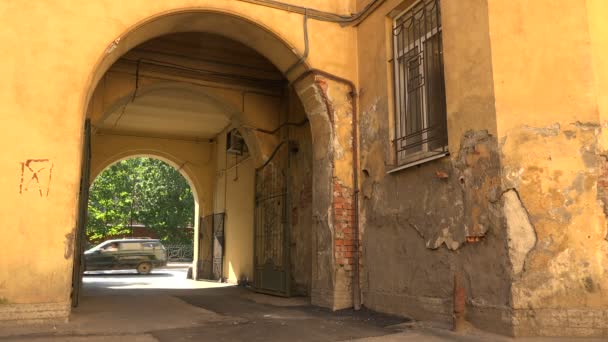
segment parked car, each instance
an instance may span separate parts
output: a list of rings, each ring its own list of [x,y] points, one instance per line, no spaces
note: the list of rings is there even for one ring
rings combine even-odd
[[[148,274],[156,267],[166,266],[167,262],[167,253],[165,248],[159,240],[138,238],[136,239],[130,239],[108,240],[84,252],[85,260],[85,271],[106,270],[114,270],[135,269],[140,274]]]

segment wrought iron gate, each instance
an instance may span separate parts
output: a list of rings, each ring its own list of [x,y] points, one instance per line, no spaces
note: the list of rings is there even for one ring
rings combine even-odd
[[[80,194],[79,192],[77,225],[75,233],[75,239],[73,255],[73,272],[71,297],[72,307],[78,306],[82,281],[82,276],[84,272],[84,261],[83,263],[84,244],[86,237],[86,226],[89,191],[90,165],[90,137],[91,133],[90,120],[86,119],[85,123],[81,171]]]
[[[218,213],[213,215],[213,260],[212,275],[213,279],[222,280],[223,274],[224,247],[224,213]]]
[[[191,262],[193,259],[193,246],[189,244],[183,245],[182,244],[176,245],[172,245],[164,244],[167,252],[167,260],[170,262]]]
[[[257,291],[285,296],[290,296],[290,282],[289,237],[290,219],[289,190],[290,144],[285,141],[278,145],[269,158],[260,168],[256,169],[255,180],[254,268],[254,284]]]
[[[200,245],[199,254],[199,261],[200,265],[197,275],[199,279],[222,280],[223,274],[223,266],[225,250],[224,245],[224,213],[217,213],[202,217],[199,229],[199,241]]]

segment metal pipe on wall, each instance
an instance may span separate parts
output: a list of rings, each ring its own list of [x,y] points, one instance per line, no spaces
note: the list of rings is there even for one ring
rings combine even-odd
[[[289,4],[274,0],[238,0],[240,1],[273,8],[293,13],[303,14],[308,13],[309,17],[316,20],[338,23],[343,26],[355,26],[359,24],[373,12],[377,8],[386,0],[372,0],[359,12],[349,15],[341,15],[333,13],[321,11],[315,9]]]

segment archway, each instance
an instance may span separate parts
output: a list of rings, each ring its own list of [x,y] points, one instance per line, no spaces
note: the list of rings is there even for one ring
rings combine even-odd
[[[179,165],[168,159],[147,154],[133,154],[118,159],[103,168],[100,172],[94,169],[89,194],[86,239],[90,247],[109,240],[123,239],[159,239],[165,250],[166,262],[177,262],[192,261],[196,223],[195,218],[198,211],[198,192],[187,170],[181,169]],[[97,268],[118,269],[129,269],[136,265],[125,255],[118,253],[118,257],[112,265],[98,265]],[[148,251],[144,249],[124,250],[124,253],[142,253],[138,257],[144,261]],[[86,264],[87,268],[94,268],[97,266]],[[89,253],[88,258],[95,256]],[[114,253],[121,252],[120,248]]]
[[[350,306],[352,302],[351,289],[354,265],[352,247],[343,250],[342,245],[352,246],[357,236],[353,234],[354,214],[353,134],[354,88],[352,83],[326,73],[313,70],[305,62],[299,63],[300,58],[291,46],[271,31],[244,18],[216,11],[184,11],[157,16],[135,26],[113,43],[105,52],[91,75],[91,87],[86,97],[86,104],[94,103],[94,89],[101,89],[98,85],[112,64],[133,48],[151,39],[181,32],[203,32],[239,42],[261,54],[276,67],[278,72],[291,81],[289,88],[293,98],[298,98],[303,112],[311,127],[312,155],[311,195],[310,236],[312,247],[308,263],[311,267],[308,293],[313,304],[324,306],[336,309]],[[248,122],[233,122],[225,129],[238,128],[252,148],[257,166],[262,165],[281,141],[281,130],[298,125],[288,117],[280,117],[277,123],[263,128],[252,125]],[[124,108],[135,99],[141,86],[140,78],[143,59],[138,59],[134,66],[134,87],[130,103],[128,93],[118,97],[116,108]],[[95,111],[94,105],[87,106],[87,114],[92,117]],[[294,70],[285,76],[285,70]],[[289,103],[281,105],[290,107]]]
[[[93,184],[94,180],[105,171],[121,161],[137,158],[150,158],[159,160],[170,166],[178,172],[188,184],[193,196],[194,205],[192,214],[193,218],[191,227],[193,232],[192,251],[193,256],[198,254],[198,239],[194,238],[199,235],[200,221],[194,218],[202,217],[200,201],[204,200],[204,196],[200,195],[205,191],[211,191],[211,189],[205,189],[201,181],[197,176],[195,171],[187,162],[178,156],[162,151],[150,149],[142,149],[134,148],[117,153],[105,158],[106,156],[102,154],[101,155],[93,154],[92,166],[90,175],[91,179],[91,184]]]

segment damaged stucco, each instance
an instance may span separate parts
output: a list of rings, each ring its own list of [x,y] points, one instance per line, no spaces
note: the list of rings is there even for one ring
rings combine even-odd
[[[313,166],[312,185],[312,229],[313,233],[312,252],[311,302],[316,305],[338,309],[346,308],[352,306],[352,294],[351,290],[352,278],[352,256],[346,257],[342,251],[336,251],[337,239],[352,241],[352,228],[347,221],[352,220],[352,215],[346,213],[342,202],[347,198],[352,199],[353,187],[352,114],[354,107],[349,84],[313,73],[299,80],[294,86],[309,119],[313,142],[312,153]],[[354,209],[348,208],[349,213]]]
[[[486,320],[493,329],[502,330],[501,324],[509,324],[500,318],[507,309],[505,304],[509,301],[509,267],[503,222],[500,174],[500,151],[496,137],[487,130],[465,131],[450,156],[421,165],[390,173],[390,146],[382,141],[382,137],[388,136],[389,128],[386,122],[380,119],[388,112],[388,99],[378,97],[361,113],[361,179],[364,270],[362,280],[365,306],[387,312],[409,315],[421,319],[436,319],[449,320],[451,316],[450,307],[454,273],[459,272],[464,275],[469,296],[470,314],[478,323]]]
[[[403,221],[417,232],[425,241],[425,246],[430,249],[436,249],[444,246],[450,250],[456,250],[468,241],[483,238],[501,212],[496,205],[501,192],[499,178],[499,157],[496,140],[486,131],[467,131],[462,139],[456,158],[437,163],[435,170],[431,177],[438,186],[427,189],[422,198],[422,210],[407,209],[396,214]],[[440,214],[437,213],[435,190],[440,199],[450,203],[450,210],[442,210]]]
[[[606,65],[604,56],[608,46],[605,24],[600,13],[605,13],[606,5],[599,1],[572,2],[479,1],[441,2],[444,50],[448,137],[450,156],[388,174],[395,167],[391,150],[393,103],[391,50],[375,44],[374,36],[382,35],[380,28],[387,17],[372,16],[359,29],[359,75],[362,89],[360,118],[362,215],[365,271],[362,281],[365,305],[377,310],[423,318],[434,317],[451,319],[449,310],[441,310],[441,302],[449,308],[451,276],[457,272],[462,274],[467,295],[467,319],[476,326],[513,335],[607,335],[605,320],[608,304],[606,299],[608,259],[606,211],[608,201],[607,128]],[[387,12],[399,6],[400,1],[386,2]],[[556,14],[568,20],[554,22]],[[559,51],[548,56],[546,51]]]
[[[533,248],[536,242],[536,235],[533,227],[529,220],[528,215],[515,190],[509,189],[502,194],[503,200],[503,208],[506,221],[507,235],[508,239],[509,255],[512,265],[514,275],[518,275],[523,271],[525,260],[529,251]]]
[[[608,332],[596,317],[605,317],[608,307],[605,291],[608,287],[608,243],[605,239],[607,227],[600,195],[603,111],[605,100],[605,57],[605,21],[601,17],[606,8],[602,1],[588,1],[553,3],[547,12],[549,2],[488,1],[497,126],[497,135],[501,144],[502,187],[516,191],[537,239],[533,246],[532,232],[519,236],[515,243],[528,246],[510,256],[514,271],[523,264],[521,271],[512,279],[511,298],[513,335],[606,336]],[[561,51],[548,57],[545,51]],[[562,21],[553,21],[557,17],[569,19]]]
[[[502,139],[503,183],[506,188],[514,189],[503,194],[509,242],[509,254],[514,274],[512,293],[513,307],[517,314],[528,317],[536,312],[547,312],[566,305],[580,309],[584,307],[602,307],[603,303],[602,289],[608,287],[608,281],[603,275],[607,265],[608,247],[605,240],[606,230],[603,208],[598,198],[603,190],[597,186],[602,166],[598,148],[598,139],[601,129],[597,123],[574,120],[569,122],[558,122],[541,126],[522,125],[508,130]],[[537,334],[542,323],[535,320],[515,319],[514,324],[515,334]],[[565,318],[560,324],[565,334],[575,334]],[[602,334],[595,330],[589,334]]]
[[[305,68],[319,69],[356,82],[357,90],[313,74],[293,84],[310,119],[312,167],[302,161],[302,187],[311,179],[312,194],[298,188],[299,198],[311,202],[311,207],[296,207],[299,228],[311,228],[310,284],[298,273],[303,288],[309,285],[312,303],[334,309],[349,307],[351,283],[344,254],[336,254],[336,236],[348,236],[337,216],[350,215],[336,209],[334,194],[350,198],[353,191],[352,112],[359,105],[362,266],[361,277],[363,304],[371,309],[422,319],[451,320],[453,274],[461,273],[467,297],[467,319],[478,327],[515,335],[608,335],[608,276],[607,206],[608,106],[608,31],[605,18],[608,6],[601,0],[575,1],[440,1],[447,114],[449,156],[388,174],[396,166],[391,148],[393,105],[391,33],[386,14],[400,12],[408,2],[387,0],[355,27],[315,20],[310,22],[310,56],[288,78],[293,82]],[[12,242],[0,271],[0,302],[18,303],[28,315],[68,317],[76,201],[79,189],[83,115],[97,83],[111,64],[134,45],[159,35],[185,30],[217,33],[242,42],[263,53],[282,71],[300,59],[304,46],[300,15],[237,1],[198,0],[195,10],[190,0],[156,1],[154,6],[143,0],[130,0],[128,10],[108,1],[104,7],[89,1],[76,5],[60,0],[56,4],[40,3],[36,12],[17,5],[3,15],[6,30],[3,44],[7,52],[3,66],[5,129],[2,138],[7,147],[2,163],[5,234]],[[48,158],[54,163],[52,188],[46,198],[32,192],[19,192],[18,165],[32,158]],[[329,1],[289,1],[328,12],[343,8]],[[31,241],[40,241],[34,253],[11,253],[26,250]],[[301,230],[293,238],[296,242],[306,236]],[[42,35],[30,33],[42,23]],[[239,103],[242,96],[229,96]]]

